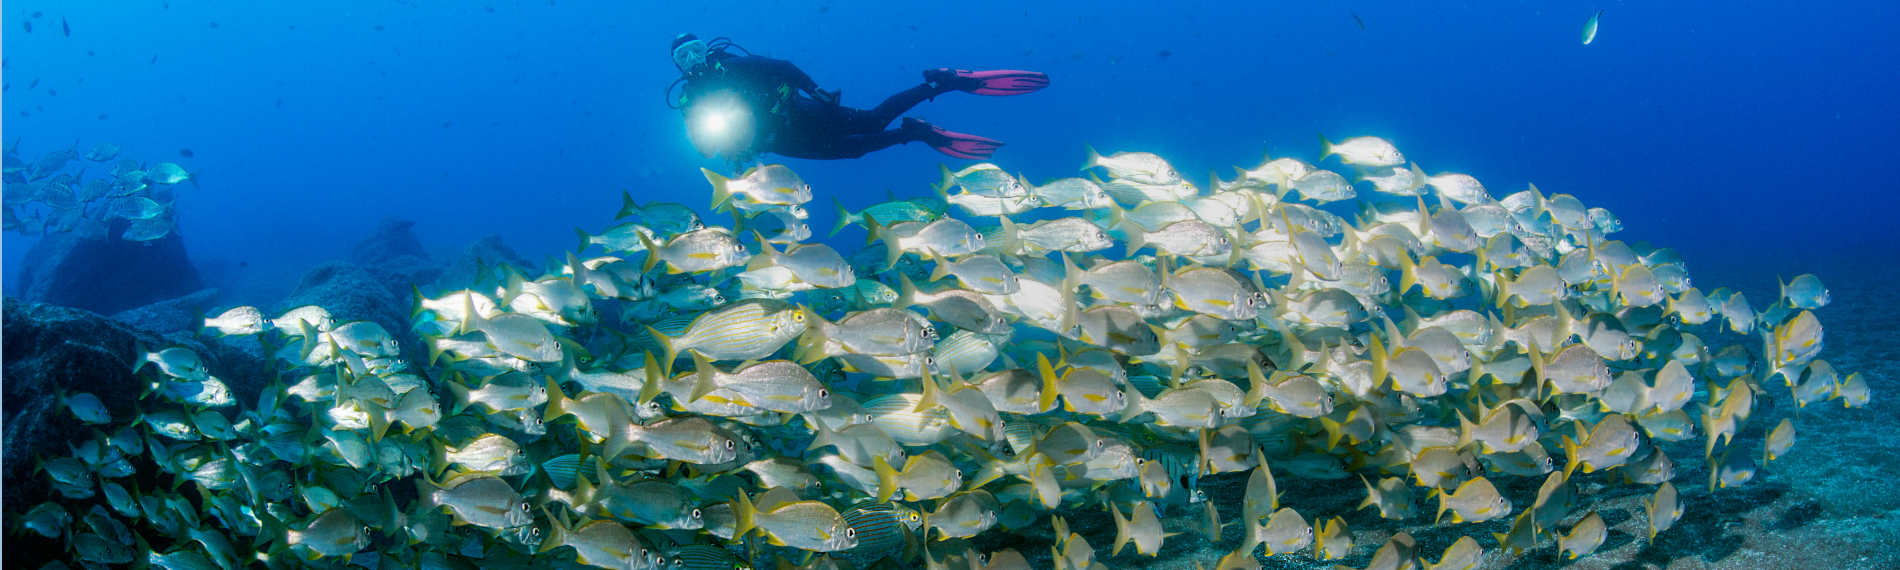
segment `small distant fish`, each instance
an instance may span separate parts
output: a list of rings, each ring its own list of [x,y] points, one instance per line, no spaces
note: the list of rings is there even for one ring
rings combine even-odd
[[[1355,22],[1358,28],[1362,31],[1366,29],[1365,21],[1353,10],[1349,10],[1349,13]]]
[[[1597,35],[1598,31],[1599,23],[1603,10],[1597,10],[1586,22],[1583,29],[1581,41],[1582,45],[1588,45],[1592,43]]]
[[[62,32],[65,37],[71,37],[71,32],[70,27],[66,19],[62,17],[61,24],[62,28]]]
[[[193,151],[189,148],[182,148],[178,151],[180,155],[185,158],[191,158],[195,156]]]

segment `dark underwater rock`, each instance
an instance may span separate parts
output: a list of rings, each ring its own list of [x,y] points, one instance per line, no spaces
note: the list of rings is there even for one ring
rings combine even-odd
[[[353,246],[350,256],[350,261],[365,266],[381,265],[395,259],[406,257],[428,258],[428,254],[413,231],[414,222],[409,220],[391,219],[381,223],[371,235]]]
[[[89,392],[99,397],[117,422],[127,422],[136,415],[134,405],[145,384],[133,371],[141,351],[171,346],[186,346],[199,354],[212,374],[225,382],[242,405],[249,406],[276,372],[264,359],[254,337],[210,341],[185,334],[159,335],[86,310],[7,298],[0,310],[0,354],[4,354],[4,382],[0,382],[0,422],[4,422],[4,441],[0,441],[0,453],[4,453],[4,504],[0,506],[8,515],[21,513],[48,497],[49,489],[44,479],[33,472],[38,459],[71,453],[67,446],[92,436],[92,429],[69,414],[57,397],[59,391]],[[13,544],[9,541],[7,567],[13,567]]]
[[[218,300],[218,289],[207,288],[181,297],[161,301],[111,315],[111,319],[144,331],[164,335],[179,333],[191,334],[201,327],[207,312]]]
[[[22,513],[45,496],[48,488],[43,478],[35,476],[33,469],[39,457],[67,453],[66,443],[89,431],[62,407],[56,394],[61,390],[91,392],[100,398],[115,419],[132,418],[140,384],[132,370],[138,347],[163,342],[156,334],[144,333],[85,310],[53,305],[21,302],[8,297],[0,314],[3,324],[0,352],[4,354],[4,383],[0,383],[0,397],[4,403],[0,418],[5,424],[4,453],[5,513]]]
[[[533,265],[501,240],[498,235],[489,235],[476,240],[458,257],[449,263],[436,280],[434,289],[439,291],[459,290],[471,287],[481,277],[492,283],[500,279],[499,266],[508,265],[525,272]]]
[[[389,220],[384,222],[368,237],[353,246],[349,260],[368,271],[379,281],[399,297],[408,295],[412,284],[428,283],[436,280],[442,272],[441,264],[432,260],[413,231],[414,222],[407,220]]]
[[[47,235],[26,254],[14,295],[28,301],[56,304],[106,313],[118,312],[191,293],[203,287],[197,272],[188,258],[182,241],[176,233],[150,242],[134,242],[115,239],[83,239],[73,233]],[[115,236],[124,229],[122,219],[108,233]]]

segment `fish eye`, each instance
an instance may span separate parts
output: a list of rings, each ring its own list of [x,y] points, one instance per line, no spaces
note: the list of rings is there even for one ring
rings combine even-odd
[[[848,527],[845,534],[847,538],[855,538],[856,532],[854,528],[850,528]]]
[[[735,449],[735,444],[733,440],[727,439],[725,442],[725,447],[727,450],[731,450]]]
[[[822,399],[829,397],[829,390],[821,388],[818,392],[818,397]]]
[[[702,518],[702,512],[700,508],[696,508],[691,511],[691,518],[697,520]]]

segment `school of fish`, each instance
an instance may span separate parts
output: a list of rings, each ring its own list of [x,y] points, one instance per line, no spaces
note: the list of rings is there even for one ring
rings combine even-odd
[[[1307,480],[1363,480],[1365,510],[1444,525],[1512,520],[1508,533],[1472,533],[1436,554],[1401,532],[1370,551],[1366,568],[1474,568],[1488,549],[1517,552],[1552,543],[1573,559],[1604,543],[1606,524],[1576,487],[1584,480],[1645,487],[1648,540],[1681,518],[1674,457],[1701,450],[1711,489],[1738,486],[1792,448],[1799,409],[1832,401],[1859,408],[1870,400],[1867,380],[1819,360],[1828,290],[1812,274],[1794,278],[1764,307],[1727,288],[1701,292],[1674,251],[1617,242],[1618,218],[1573,196],[1530,188],[1497,198],[1472,175],[1425,172],[1381,137],[1355,137],[1321,147],[1338,170],[1280,157],[1198,188],[1154,153],[1088,154],[1083,175],[1036,184],[990,163],[943,171],[934,196],[839,209],[839,228],[863,226],[868,245],[848,254],[811,240],[812,188],[784,165],[762,165],[731,176],[705,170],[715,210],[733,213],[732,227],[709,225],[691,207],[626,199],[613,226],[580,233],[579,248],[537,275],[495,267],[462,290],[415,292],[412,347],[384,327],[309,305],[275,315],[245,305],[206,316],[204,335],[255,336],[282,369],[256,402],[241,402],[192,350],[150,346],[137,366],[151,383],[136,417],[113,417],[92,393],[69,392],[63,404],[95,430],[40,466],[58,497],[10,517],[24,531],[63,541],[75,566],[460,568],[546,564],[615,568],[877,567],[881,568],[1106,568],[1118,557],[1155,556],[1169,539],[1161,520],[1189,516],[1205,540],[1234,547],[1208,567],[1255,568],[1267,557],[1349,558],[1355,545],[1341,513],[1303,512],[1279,503]],[[1225,521],[1197,482],[1224,473],[1246,481],[1237,521]],[[1054,529],[1055,543],[982,552],[986,540],[1024,529]],[[1092,545],[1069,521],[1105,512],[1114,521],[1114,544]],[[1534,495],[1510,496],[1509,481],[1541,481]]]
[[[82,154],[76,142],[69,148],[54,150],[29,163],[20,157],[16,141],[0,153],[0,178],[5,181],[4,204],[0,204],[0,228],[29,235],[71,233],[84,240],[119,239],[134,242],[150,242],[173,234],[175,229],[174,188],[186,181],[197,187],[196,176],[175,162],[147,162],[119,157],[121,147],[112,143],[98,143]],[[95,164],[108,166],[88,177],[88,169]]]

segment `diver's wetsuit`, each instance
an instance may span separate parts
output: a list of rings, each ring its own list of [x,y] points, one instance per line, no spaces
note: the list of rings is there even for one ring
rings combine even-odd
[[[818,89],[816,83],[792,62],[767,57],[716,52],[707,59],[714,71],[688,80],[684,92],[689,96],[723,88],[739,92],[753,107],[758,118],[759,142],[752,152],[769,152],[791,157],[811,159],[852,159],[895,145],[922,140],[930,134],[927,129],[885,129],[889,124],[911,108],[951,89],[925,83],[894,94],[873,109],[857,109],[818,100],[812,96]]]

